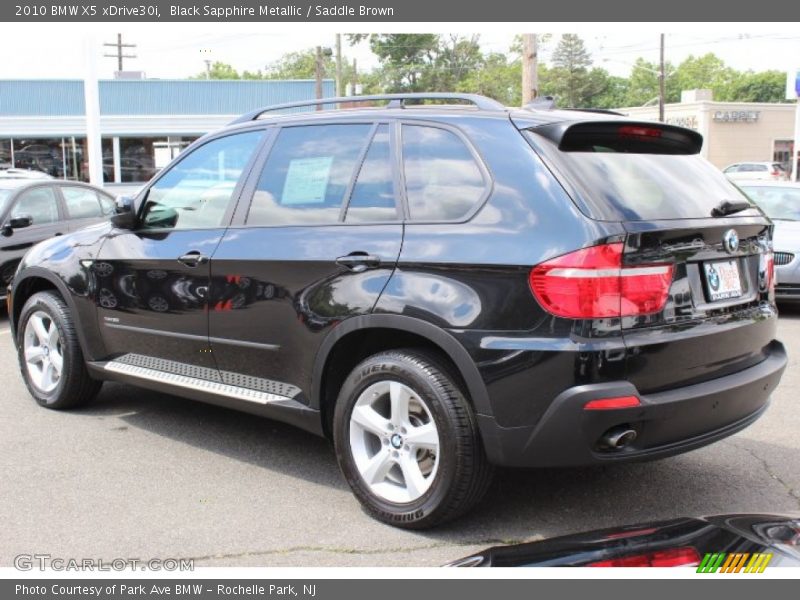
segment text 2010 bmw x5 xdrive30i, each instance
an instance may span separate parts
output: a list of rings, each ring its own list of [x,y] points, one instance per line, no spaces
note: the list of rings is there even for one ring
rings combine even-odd
[[[339,464],[358,499],[378,519],[405,527],[426,528],[463,513],[477,502],[489,485],[492,466],[568,466],[658,458],[697,448],[740,430],[761,416],[787,362],[783,347],[776,339],[770,221],[699,155],[701,135],[678,127],[632,121],[609,114],[541,109],[511,110],[480,96],[438,96],[470,105],[410,105],[409,95],[386,97],[386,107],[270,115],[259,110],[196,142],[146,186],[134,201],[120,202],[114,221],[42,243],[26,254],[9,293],[9,310],[23,376],[32,395],[45,407],[66,408],[91,400],[104,380],[122,381],[282,420],[333,439]]]

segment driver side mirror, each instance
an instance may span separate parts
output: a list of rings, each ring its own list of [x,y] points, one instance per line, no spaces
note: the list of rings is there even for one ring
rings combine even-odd
[[[10,237],[15,229],[25,228],[31,226],[33,222],[32,216],[28,215],[16,215],[18,216],[13,216],[5,223],[0,231],[1,234],[6,237]]]
[[[115,212],[110,218],[111,223],[116,227],[123,229],[133,229],[136,223],[136,215],[134,198],[130,196],[118,196],[115,202]]]

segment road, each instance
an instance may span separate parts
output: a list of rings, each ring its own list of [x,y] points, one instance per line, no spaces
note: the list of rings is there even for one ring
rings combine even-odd
[[[0,566],[11,566],[14,555],[40,553],[67,558],[193,558],[197,566],[436,566],[489,545],[530,540],[597,528],[679,516],[742,512],[800,513],[800,365],[800,312],[785,312],[779,322],[779,336],[789,348],[790,364],[765,416],[750,428],[720,443],[684,455],[652,463],[581,469],[500,471],[486,500],[468,517],[432,532],[407,532],[379,524],[363,514],[339,473],[329,443],[286,425],[219,408],[117,384],[106,384],[97,400],[88,407],[67,413],[40,409],[29,396],[20,378],[5,314],[0,319],[0,379],[3,383],[0,417]]]

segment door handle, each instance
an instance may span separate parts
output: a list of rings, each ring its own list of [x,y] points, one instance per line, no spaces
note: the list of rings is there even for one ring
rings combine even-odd
[[[199,251],[191,251],[179,257],[177,260],[183,264],[188,267],[193,268],[206,263],[209,261],[209,257],[200,253]]]
[[[378,267],[381,262],[380,258],[377,256],[368,254],[364,252],[353,252],[347,255],[337,258],[336,263],[349,269],[354,272],[362,272],[368,269]]]

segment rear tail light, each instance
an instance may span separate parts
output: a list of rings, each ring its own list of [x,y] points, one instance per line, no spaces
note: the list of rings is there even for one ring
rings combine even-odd
[[[586,248],[552,259],[534,267],[530,272],[529,281],[532,292],[543,308],[552,314],[561,317],[580,319],[634,316],[660,312],[666,303],[673,273],[673,266],[669,264],[658,264],[623,267],[622,262],[624,245],[620,242]]]
[[[774,254],[772,250],[768,250],[761,255],[759,269],[762,280],[762,290],[772,292],[775,286],[775,281],[774,264],[775,266]]]
[[[668,567],[697,566],[700,562],[700,557],[697,551],[691,547],[686,547],[682,548],[675,548],[659,551],[644,553],[625,557],[599,561],[587,564],[588,567]]]

